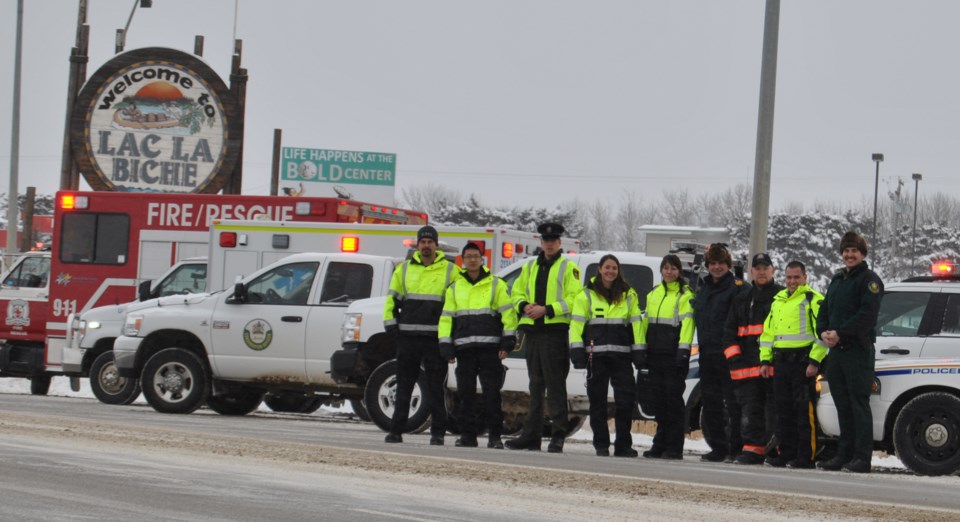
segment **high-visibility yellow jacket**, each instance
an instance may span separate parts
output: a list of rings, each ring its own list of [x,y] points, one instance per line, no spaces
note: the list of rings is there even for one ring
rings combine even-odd
[[[773,362],[773,350],[785,350],[810,349],[809,359],[812,364],[819,365],[827,354],[827,349],[816,336],[816,319],[823,296],[803,283],[792,293],[786,288],[775,295],[770,312],[765,321],[760,341],[760,359],[763,364]]]
[[[536,258],[526,261],[512,287],[512,298],[517,312],[520,318],[519,324],[521,328],[528,326],[539,328],[568,327],[573,301],[582,288],[579,269],[575,262],[560,255],[551,260],[546,260],[545,255],[541,254]],[[526,304],[535,303],[545,306],[547,311],[545,316],[535,321],[524,315],[523,310]]]
[[[621,353],[628,354],[632,351],[645,349],[641,342],[642,316],[637,293],[631,287],[618,303],[611,303],[588,286],[575,298],[569,332],[570,349],[586,348],[596,354],[608,353]],[[590,284],[595,284],[595,277]]]
[[[420,259],[419,252],[415,252],[412,259],[405,261],[396,267],[391,278],[390,288],[384,306],[384,325],[387,330],[397,328],[402,334],[437,336],[438,323],[442,309],[444,293],[449,285],[461,277],[460,272],[456,265],[448,261],[443,252],[437,252],[435,260],[429,265],[424,266]]]
[[[647,297],[646,312],[641,330],[641,344],[645,345],[650,353],[675,353],[678,349],[691,350],[695,328],[692,304],[693,293],[685,284],[681,293],[679,282],[675,281],[670,283],[662,283],[649,292]]]
[[[485,267],[481,267],[481,273],[477,281],[471,281],[466,272],[462,272],[462,277],[450,285],[446,290],[442,313],[439,322],[439,341],[441,346],[452,344],[458,350],[476,347],[497,347],[511,352],[515,343],[515,336],[518,319],[507,291],[507,283],[500,278],[491,274]]]

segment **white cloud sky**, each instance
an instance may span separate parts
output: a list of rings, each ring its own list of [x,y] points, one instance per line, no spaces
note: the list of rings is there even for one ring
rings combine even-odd
[[[575,198],[616,200],[630,189],[650,200],[677,186],[696,193],[753,181],[764,0],[630,1],[343,1],[239,0],[238,37],[244,40],[243,64],[249,71],[244,169],[244,193],[268,193],[273,129],[282,128],[286,146],[397,153],[398,189],[431,181],[478,194],[485,203],[546,205]],[[884,152],[887,160],[881,167],[881,193],[897,175],[909,181],[911,172],[922,172],[921,194],[958,192],[960,177],[953,174],[960,108],[955,50],[960,48],[960,3],[951,1],[827,0],[782,1],[773,160],[772,208],[791,200],[873,200],[873,152]],[[52,193],[58,187],[69,52],[75,38],[76,0],[26,0],[19,186],[36,185],[40,193]],[[192,51],[194,34],[206,36],[205,60],[228,81],[235,0],[154,0],[154,8],[136,11],[126,49],[159,45]],[[0,0],[0,192],[7,192],[16,0]],[[133,0],[90,0],[90,74],[112,56],[115,30],[126,23]]]

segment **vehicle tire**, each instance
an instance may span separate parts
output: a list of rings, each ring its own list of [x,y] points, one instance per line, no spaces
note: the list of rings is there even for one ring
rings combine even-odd
[[[217,396],[210,394],[206,400],[206,405],[212,410],[222,415],[233,416],[241,416],[246,415],[256,410],[260,405],[263,400],[264,394],[263,390],[249,387],[244,387],[233,391],[229,394]]]
[[[275,412],[280,413],[314,413],[322,404],[324,399],[320,396],[310,395],[297,391],[279,391],[267,393],[263,400],[268,407]]]
[[[502,435],[508,436],[517,435],[522,431],[526,416],[521,413],[511,413],[513,414],[504,413],[504,420],[502,428]]]
[[[960,469],[960,398],[947,392],[928,392],[920,395],[909,401],[898,413],[893,429],[893,442],[897,455],[907,467],[918,474],[935,476],[957,473]]]
[[[389,360],[376,368],[371,374],[365,387],[364,403],[371,419],[382,431],[389,431],[394,410],[396,390],[397,372],[397,364],[395,360]],[[421,372],[417,382],[413,388],[408,419],[403,431],[407,433],[415,433],[423,430],[427,425],[430,415],[426,397],[421,392],[426,386],[425,376]]]
[[[30,387],[31,395],[37,395],[42,396],[48,394],[51,382],[51,376],[47,375],[41,375],[30,378]]]
[[[193,412],[203,404],[210,393],[210,383],[203,363],[198,356],[187,350],[180,348],[167,348],[153,355],[145,364],[141,375],[142,391],[148,403],[158,412],[165,413],[187,414]]]
[[[370,416],[362,399],[349,399],[349,402],[354,412],[360,421],[370,422],[371,420]]]
[[[565,437],[569,437],[581,429],[587,417],[578,415],[570,414],[568,417],[567,425],[565,431]],[[548,438],[552,437],[552,428],[549,422],[548,423],[545,419],[543,423],[542,438]]]
[[[105,351],[95,358],[90,368],[89,375],[91,390],[101,403],[116,405],[128,405],[135,401],[141,392],[140,381],[137,379],[121,377],[114,363],[114,355],[112,351]]]

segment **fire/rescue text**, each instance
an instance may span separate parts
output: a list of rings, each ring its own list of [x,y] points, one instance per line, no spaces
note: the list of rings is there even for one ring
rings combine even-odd
[[[294,211],[294,205],[258,205],[199,203],[157,203],[148,203],[147,222],[148,226],[184,228],[209,227],[214,219],[227,219],[250,220],[266,214],[271,220],[288,221],[293,219]]]

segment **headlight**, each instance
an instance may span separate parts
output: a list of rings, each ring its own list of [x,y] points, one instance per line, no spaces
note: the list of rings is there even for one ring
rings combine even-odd
[[[360,333],[362,321],[362,315],[355,313],[345,313],[341,329],[341,342],[343,343],[360,341]]]
[[[101,327],[101,323],[98,321],[81,321],[81,328],[84,326],[82,326],[85,322],[87,330],[88,329],[98,329]]]
[[[134,337],[138,336],[143,320],[142,314],[128,314],[125,319],[123,330],[124,336]]]

